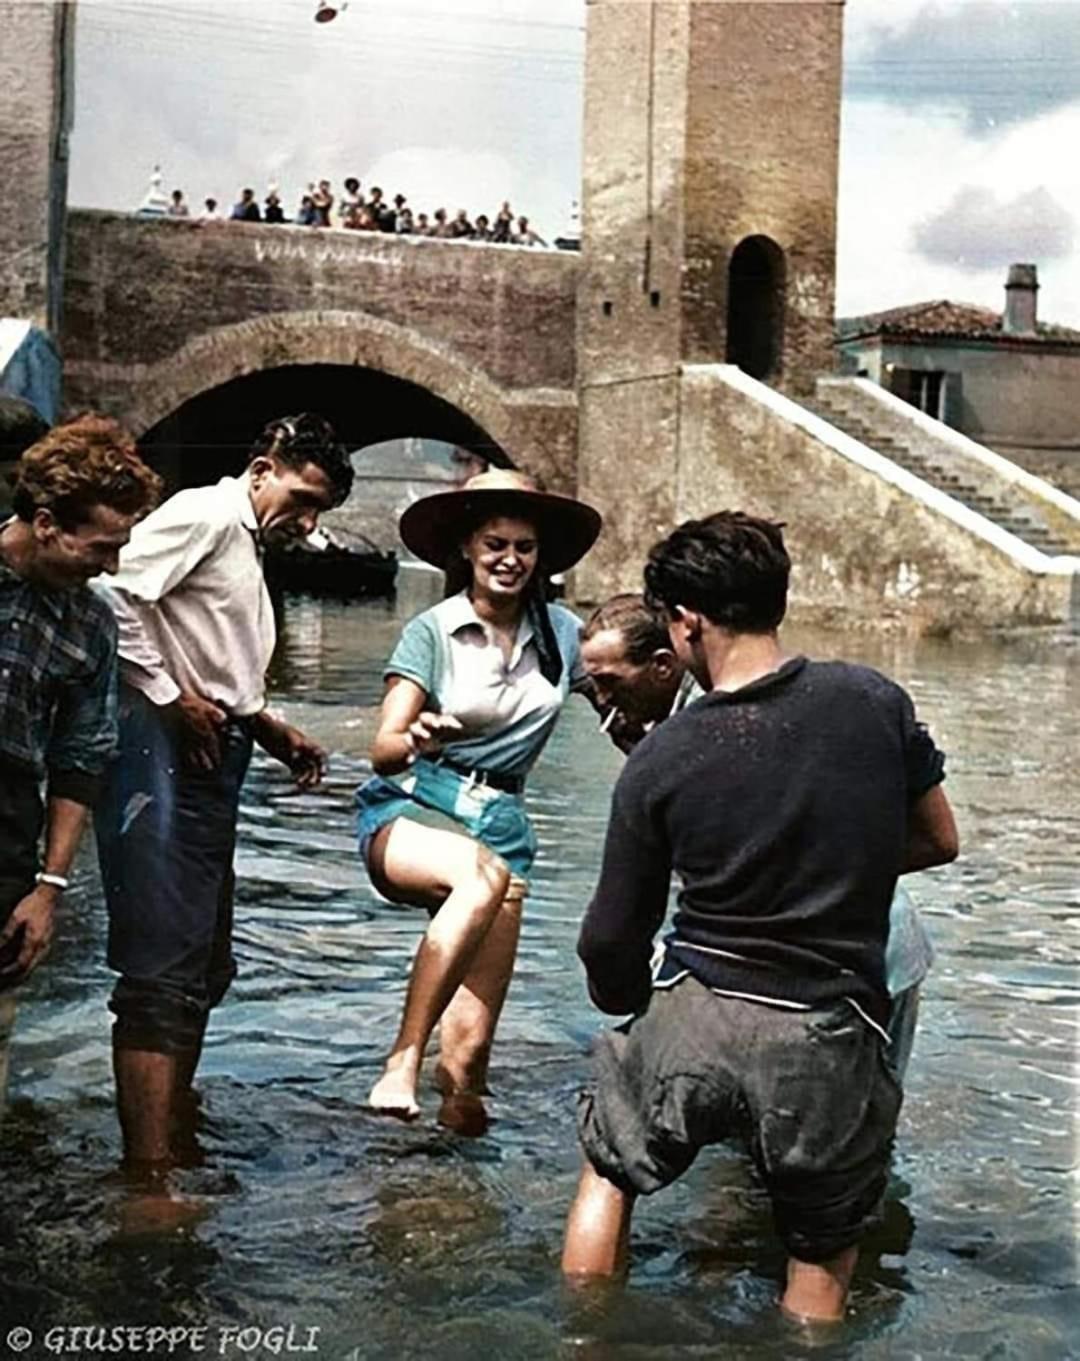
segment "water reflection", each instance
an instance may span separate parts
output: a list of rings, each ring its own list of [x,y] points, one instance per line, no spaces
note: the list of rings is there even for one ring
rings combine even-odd
[[[572,1106],[596,1027],[572,952],[577,926],[595,871],[610,785],[621,765],[583,706],[568,710],[529,791],[542,843],[519,961],[496,1053],[492,1128],[482,1140],[461,1140],[434,1125],[435,1094],[419,1127],[388,1126],[363,1108],[396,1019],[419,924],[410,912],[378,902],[357,866],[350,829],[352,788],[363,777],[384,659],[405,615],[429,603],[434,579],[406,572],[398,605],[290,603],[274,678],[276,703],[335,752],[327,788],[301,797],[272,763],[257,757],[241,811],[237,948],[241,978],[211,1027],[202,1082],[201,1165],[184,1174],[184,1192],[204,1206],[204,1218],[164,1240],[122,1234],[109,1064],[103,907],[87,856],[52,958],[24,999],[13,1057],[14,1109],[0,1148],[6,1194],[0,1212],[1,1313],[7,1327],[136,1322],[317,1327],[321,1357],[579,1357],[605,1361],[692,1357],[1068,1357],[1077,1311],[1073,1208],[1075,1167],[1078,805],[1068,753],[1076,751],[1080,649],[1048,643],[919,646],[871,637],[799,639],[817,655],[847,654],[886,668],[911,688],[950,758],[950,788],[966,841],[962,862],[915,884],[938,945],[911,1071],[885,1227],[868,1247],[855,1286],[853,1323],[833,1337],[803,1336],[772,1307],[782,1259],[764,1200],[741,1159],[717,1149],[671,1192],[643,1204],[635,1220],[633,1276],[628,1291],[564,1292],[556,1268],[563,1219],[577,1175]]]

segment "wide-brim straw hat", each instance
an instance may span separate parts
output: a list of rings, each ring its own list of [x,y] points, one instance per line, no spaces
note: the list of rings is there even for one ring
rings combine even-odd
[[[516,515],[537,527],[543,566],[548,573],[563,573],[575,565],[593,545],[601,529],[602,517],[594,507],[568,496],[540,491],[527,475],[504,469],[493,469],[471,478],[460,487],[426,496],[405,509],[398,528],[403,542],[413,554],[436,567],[445,568],[450,557],[457,552],[468,530],[494,515]]]

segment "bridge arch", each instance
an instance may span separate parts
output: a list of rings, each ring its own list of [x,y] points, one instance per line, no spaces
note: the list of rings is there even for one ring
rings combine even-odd
[[[555,487],[565,484],[571,469],[577,407],[572,393],[556,389],[504,389],[459,353],[385,320],[355,311],[312,310],[269,314],[213,329],[192,339],[167,358],[151,365],[138,365],[126,385],[130,396],[118,413],[138,437],[155,436],[181,408],[238,380],[279,371],[357,370],[389,380],[406,397],[408,389],[443,410],[446,438],[486,453],[487,457],[525,467]],[[383,423],[366,443],[400,434],[438,434],[404,424],[398,430]],[[424,402],[412,408],[420,414]]]

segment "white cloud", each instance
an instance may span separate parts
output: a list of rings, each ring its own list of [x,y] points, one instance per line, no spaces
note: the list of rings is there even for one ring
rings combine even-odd
[[[78,205],[127,208],[141,200],[152,164],[161,163],[169,184],[182,186],[196,203],[210,191],[230,204],[243,183],[262,193],[273,179],[290,209],[310,180],[327,177],[335,183],[385,164],[383,188],[402,191],[420,208],[446,197],[476,214],[509,197],[545,233],[562,229],[579,184],[583,0],[469,0],[466,9],[436,0],[355,0],[334,24],[313,24],[314,0],[238,0],[229,8],[204,0],[82,0],[77,28],[76,89],[71,198]],[[458,166],[458,184],[445,174],[448,165]]]
[[[924,109],[932,105],[957,111],[972,132],[985,136],[1075,100],[1080,68],[1080,5],[1056,0],[955,0],[951,3],[898,3],[890,15],[874,0],[863,0],[851,10],[857,21],[849,26],[844,88],[848,94],[872,96],[906,108]]]
[[[1002,260],[1048,262],[1069,256],[1076,236],[1076,225],[1071,215],[1042,185],[1004,201],[989,187],[964,185],[941,211],[916,223],[913,235],[915,247],[925,259],[951,265],[970,273],[999,267]]]
[[[915,301],[942,297],[1000,308],[1006,269],[1015,259],[1032,259],[1040,266],[1042,314],[1048,319],[1080,326],[1080,260],[1075,249],[1055,259],[1038,258],[1036,236],[1016,237],[1017,253],[1002,239],[1000,260],[985,258],[977,272],[969,259],[963,268],[942,258],[928,258],[917,249],[917,224],[933,219],[944,225],[962,187],[1005,205],[1026,199],[1042,185],[1057,206],[1057,215],[1080,224],[1080,170],[1070,149],[1080,143],[1080,104],[1054,111],[992,139],[975,137],[956,119],[943,112],[908,111],[881,102],[859,101],[845,105],[841,161],[840,228],[838,247],[838,312],[856,314]]]

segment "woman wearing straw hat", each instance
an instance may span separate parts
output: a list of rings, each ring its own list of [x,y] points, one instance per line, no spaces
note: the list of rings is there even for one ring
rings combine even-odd
[[[409,1120],[419,1116],[416,1092],[425,1046],[441,1017],[439,1083],[446,1098],[442,1115],[449,1120],[456,1100],[483,1092],[491,1040],[513,968],[524,893],[537,842],[521,798],[527,774],[546,742],[572,685],[583,679],[578,650],[579,621],[568,609],[545,602],[547,577],[571,568],[594,543],[602,523],[596,510],[568,497],[542,492],[523,474],[496,469],[469,479],[460,489],[428,496],[406,509],[400,524],[401,539],[414,554],[446,571],[447,598],[408,623],[385,669],[387,686],[371,758],[376,775],[358,790],[360,848],[375,888],[390,900],[423,907],[433,916],[415,959],[399,1034],[369,1101],[373,1109]]]

